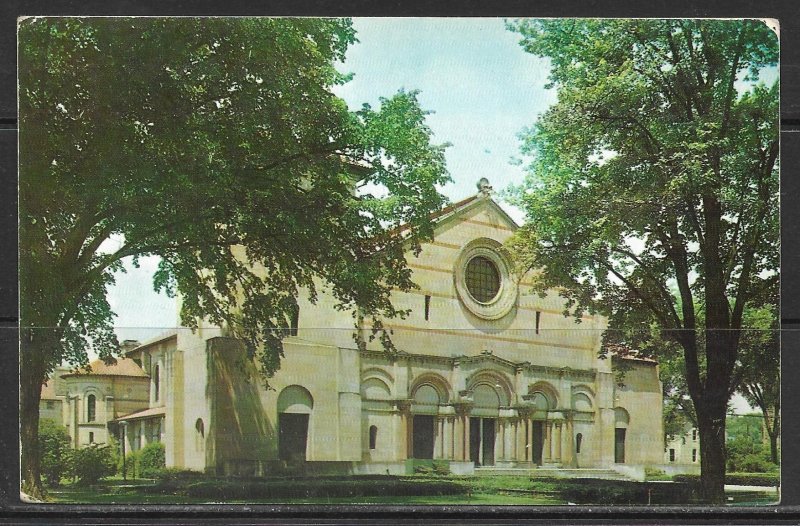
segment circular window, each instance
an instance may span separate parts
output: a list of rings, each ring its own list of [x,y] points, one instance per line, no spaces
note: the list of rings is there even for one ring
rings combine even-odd
[[[500,319],[511,312],[516,302],[518,288],[511,272],[511,265],[502,246],[498,241],[486,238],[480,238],[466,244],[456,261],[454,277],[457,294],[462,303],[471,313],[480,318],[491,320]]]
[[[469,292],[474,299],[483,303],[487,303],[496,297],[500,289],[500,274],[495,264],[487,258],[482,256],[478,256],[471,259],[467,265],[465,276],[466,285]]]

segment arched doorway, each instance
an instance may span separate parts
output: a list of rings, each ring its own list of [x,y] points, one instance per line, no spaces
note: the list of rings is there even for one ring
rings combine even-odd
[[[627,429],[630,420],[629,413],[623,408],[618,407],[614,409],[615,415],[615,438],[614,442],[615,446],[615,463],[625,463],[625,444]]]
[[[497,421],[501,400],[496,389],[488,384],[482,383],[475,386],[473,390],[473,406],[470,419],[470,458],[477,466],[490,466],[495,464],[495,445],[497,433]]]
[[[279,395],[277,404],[278,414],[278,451],[280,460],[289,461],[305,461],[307,457],[307,451],[309,420],[313,407],[313,399],[309,391],[299,385],[294,385],[285,388]]]
[[[440,393],[433,385],[426,383],[416,388],[413,394],[414,403],[413,408],[414,412],[412,426],[412,442],[411,457],[418,459],[433,459],[434,455],[435,437],[436,432],[435,423],[435,416],[438,412],[441,401]]]

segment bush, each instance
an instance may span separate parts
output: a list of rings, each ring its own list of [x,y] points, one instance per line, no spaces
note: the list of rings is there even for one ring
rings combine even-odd
[[[41,473],[46,483],[51,486],[58,486],[62,477],[69,476],[72,459],[71,439],[66,428],[47,418],[39,421],[39,446]]]
[[[116,459],[112,447],[106,446],[99,446],[96,444],[92,444],[84,448],[75,450],[73,456],[73,472],[77,477],[80,484],[91,484],[95,483],[102,478],[112,475],[116,472]]]
[[[345,498],[393,495],[397,496],[440,495],[454,495],[466,493],[467,489],[462,485],[452,481],[391,479],[383,481],[354,479],[346,481],[336,480],[312,480],[259,482],[225,481],[202,481],[188,485],[185,490],[186,495],[197,498],[206,498],[216,500],[241,500],[252,499]]]
[[[780,485],[780,477],[778,473],[727,473],[725,479],[725,484],[736,485],[765,486],[776,486]],[[700,485],[700,475],[674,475],[673,480],[679,482],[685,482],[697,485]]]
[[[163,444],[159,442],[151,442],[139,451],[140,476],[147,478],[155,478],[159,473],[165,469],[165,449]]]
[[[677,482],[652,484],[629,481],[615,481],[599,479],[575,479],[568,481],[564,481],[557,489],[557,493],[567,500],[581,504],[599,504],[610,505],[614,504],[635,505],[650,504],[654,505],[675,504],[684,504],[690,502],[693,497],[693,488],[691,484]]]

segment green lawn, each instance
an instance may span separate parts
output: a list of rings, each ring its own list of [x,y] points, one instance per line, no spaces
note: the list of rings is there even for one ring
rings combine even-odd
[[[452,495],[396,495],[388,494],[375,496],[270,498],[226,499],[218,497],[200,497],[185,495],[183,491],[165,494],[152,491],[153,481],[110,479],[89,487],[72,484],[65,484],[49,491],[48,501],[55,503],[92,504],[371,504],[398,505],[565,505],[569,499],[560,494],[569,487],[586,486],[589,481],[548,480],[534,479],[522,476],[476,477],[433,477],[416,476],[395,478],[424,485],[425,481],[448,480],[463,486],[464,493]],[[767,491],[729,492],[729,504],[739,506],[773,505],[778,500],[776,490]],[[608,490],[612,492],[616,488],[614,481],[608,481]],[[647,504],[638,500],[630,504]],[[344,479],[341,483],[346,485],[349,479]],[[314,479],[309,479],[309,484],[315,484]],[[593,481],[593,486],[601,481]],[[605,494],[605,486],[600,486]],[[232,482],[237,485],[245,482]]]

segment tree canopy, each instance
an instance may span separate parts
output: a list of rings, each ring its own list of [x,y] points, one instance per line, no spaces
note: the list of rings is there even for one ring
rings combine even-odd
[[[429,215],[445,203],[435,187],[447,181],[443,146],[434,145],[415,92],[400,92],[382,100],[379,109],[366,105],[354,112],[330,90],[349,79],[334,67],[357,37],[348,19],[286,18],[31,18],[21,21],[19,31],[20,189],[20,257],[23,394],[23,422],[38,410],[38,391],[48,372],[64,359],[76,364],[85,363],[88,348],[105,357],[116,349],[112,312],[105,295],[124,259],[157,254],[161,259],[154,286],[182,297],[181,323],[194,328],[201,318],[228,328],[258,356],[266,375],[278,369],[281,342],[301,289],[316,297],[315,283],[326,283],[343,308],[378,317],[399,315],[389,301],[389,290],[412,287],[403,252],[433,234]],[[381,197],[366,190],[376,186],[389,191]],[[401,237],[392,233],[401,223],[409,226]]]
[[[600,311],[610,316],[610,327],[636,328],[647,333],[654,319],[664,337],[679,344],[684,356],[686,384],[699,420],[704,487],[708,500],[722,502],[724,470],[724,421],[747,304],[763,304],[778,280],[778,87],[757,82],[764,69],[778,65],[778,39],[761,20],[524,20],[510,23],[526,51],[551,59],[551,85],[558,90],[558,101],[524,134],[523,152],[532,156],[528,177],[515,196],[527,214],[527,222],[518,232],[515,246],[522,259],[541,269],[540,288],[564,287],[563,295],[575,312]],[[620,342],[612,339],[626,331],[608,331],[605,344]]]

